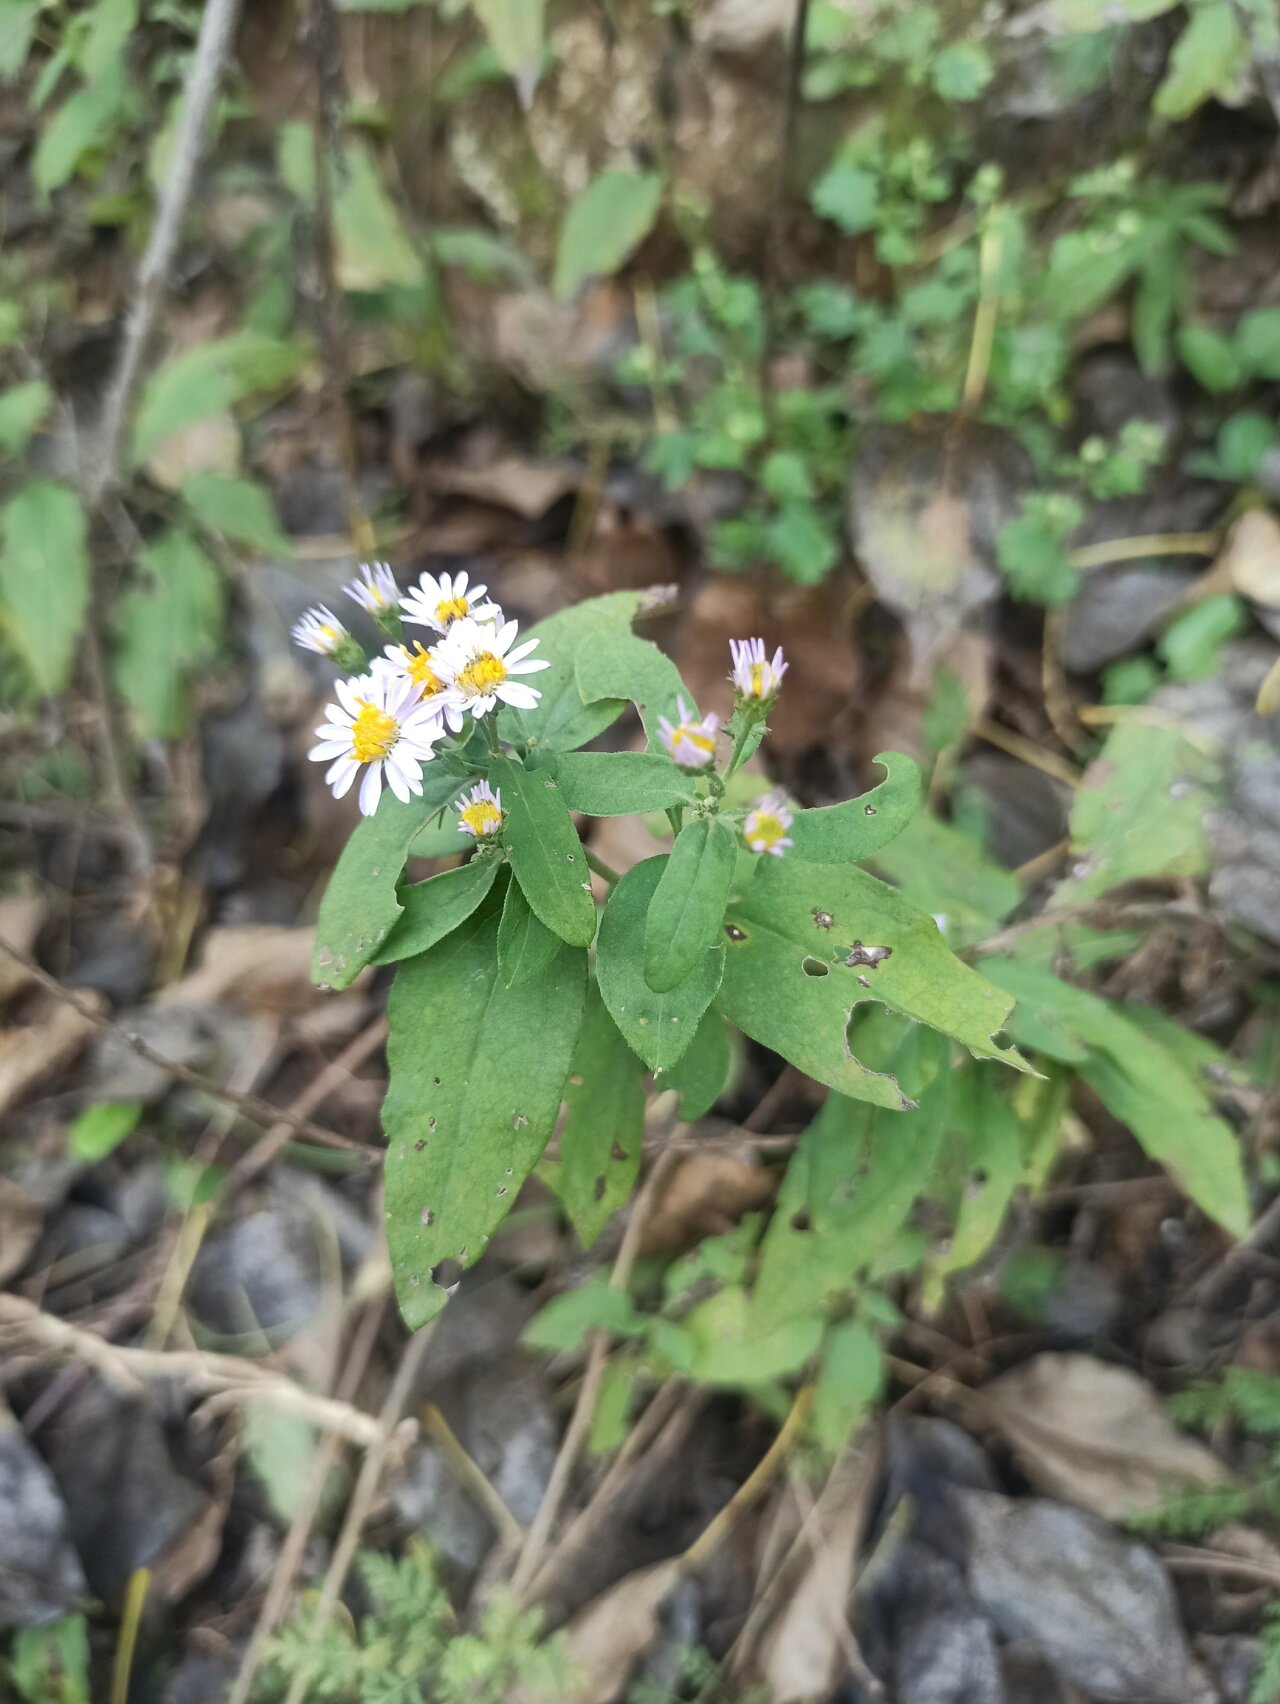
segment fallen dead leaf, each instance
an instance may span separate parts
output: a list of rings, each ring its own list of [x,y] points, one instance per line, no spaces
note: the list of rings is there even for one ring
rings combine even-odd
[[[199,1009],[223,1003],[236,1007],[287,1013],[307,1010],[326,998],[310,983],[310,963],[314,945],[314,928],[297,929],[265,925],[214,929],[206,936],[200,966],[160,992],[155,1003],[162,1006],[181,1005]]]
[[[61,1001],[50,1001],[39,1022],[0,1031],[0,1118],[22,1102],[48,1078],[71,1063],[78,1055],[95,1032],[95,1026],[90,1019]],[[98,1011],[106,1005],[101,995],[81,990],[80,999]]]
[[[147,462],[147,470],[158,483],[167,490],[177,490],[191,475],[210,472],[234,476],[240,469],[241,443],[239,430],[231,413],[224,413],[194,424],[165,438],[156,448]]]
[[[1228,1477],[1221,1463],[1204,1445],[1178,1431],[1168,1418],[1153,1387],[1139,1375],[1081,1354],[1042,1354],[981,1388],[982,1412],[1006,1438],[1031,1481],[1046,1492],[1116,1521],[1160,1508],[1179,1487],[1221,1485]]]
[[[441,494],[464,496],[510,510],[527,520],[539,519],[562,497],[578,488],[582,477],[579,469],[566,464],[533,460],[514,455],[506,455],[474,467],[459,464],[437,463],[424,471],[423,480],[428,489]]]
[[[0,939],[23,953],[30,954],[43,924],[47,909],[44,899],[36,894],[18,894],[0,898]],[[0,1004],[27,985],[27,972],[19,963],[6,954],[0,953]]]
[[[1224,577],[1236,592],[1269,609],[1280,609],[1280,522],[1269,511],[1258,509],[1247,512],[1236,522],[1212,571],[1215,578]]]
[[[663,1179],[649,1212],[641,1240],[641,1255],[681,1253],[707,1237],[720,1234],[732,1228],[746,1213],[763,1208],[771,1201],[777,1186],[777,1176],[751,1159],[730,1152],[716,1151],[703,1153],[691,1152],[683,1155]]]
[[[5,1283],[23,1268],[39,1240],[45,1213],[45,1204],[14,1181],[0,1176],[0,1284]]]
[[[622,1692],[635,1663],[656,1637],[660,1607],[680,1579],[681,1563],[677,1557],[627,1575],[573,1619],[567,1630],[569,1666],[577,1681],[565,1695],[564,1704],[609,1704]]]

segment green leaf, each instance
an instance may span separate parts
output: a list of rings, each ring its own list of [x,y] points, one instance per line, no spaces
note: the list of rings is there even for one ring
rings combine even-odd
[[[393,927],[383,946],[369,962],[380,965],[395,963],[425,951],[449,934],[476,910],[492,887],[501,864],[494,856],[475,856],[466,864],[402,889],[400,895],[404,909],[403,915]]]
[[[811,199],[815,212],[832,222],[846,235],[858,235],[876,227],[881,217],[879,180],[874,172],[839,155],[815,184]]]
[[[618,719],[626,705],[624,696],[594,695],[596,702],[580,691],[576,675],[577,659],[589,653],[611,633],[629,634],[631,621],[642,606],[644,596],[637,592],[618,592],[576,604],[535,625],[524,637],[538,639],[537,656],[553,666],[539,675],[540,702],[532,711],[500,711],[500,732],[514,742],[523,730],[534,745],[565,751],[585,744]]]
[[[490,765],[490,781],[500,790],[506,817],[504,840],[513,873],[536,916],[549,929],[571,945],[588,946],[595,936],[596,916],[585,853],[552,773],[548,770],[533,771],[511,758],[494,758]]]
[[[959,949],[985,937],[1016,907],[1023,895],[1017,877],[990,858],[980,845],[959,829],[925,812],[917,815],[898,838],[873,856],[874,867],[915,905],[935,917],[949,942]]]
[[[268,557],[290,557],[293,553],[293,543],[282,529],[270,495],[257,481],[209,472],[190,475],[181,486],[181,496],[200,524],[210,531]]]
[[[811,1358],[820,1346],[824,1323],[820,1315],[796,1316],[764,1329],[755,1317],[744,1289],[729,1286],[697,1305],[686,1315],[676,1332],[665,1332],[660,1343],[678,1371],[701,1385],[748,1389],[798,1372]]]
[[[22,450],[47,412],[52,401],[52,393],[49,386],[42,380],[36,379],[13,387],[0,394],[0,448],[12,454]]]
[[[1071,804],[1070,831],[1074,860],[1072,876],[1056,890],[1052,903],[1076,903],[1097,897],[1123,882],[1158,876],[1196,876],[1210,867],[1205,821],[1213,796],[1215,762],[1190,743],[1176,728],[1123,721],[1112,729],[1098,758],[1089,766]]]
[[[1263,457],[1277,441],[1276,427],[1270,419],[1254,411],[1241,411],[1225,421],[1217,436],[1216,447],[1219,466],[1215,475],[1236,482],[1245,482],[1253,479]]]
[[[554,770],[563,799],[570,810],[602,818],[660,811],[676,805],[693,803],[695,797],[688,775],[664,754],[626,752],[606,753],[573,752],[558,756]]]
[[[667,993],[690,976],[708,951],[721,949],[724,910],[737,863],[738,843],[733,831],[718,818],[698,818],[684,825],[667,858],[648,913],[645,934],[644,976],[651,990]]]
[[[704,1116],[713,1106],[725,1089],[732,1065],[732,1055],[727,1027],[719,1014],[713,1008],[705,1013],[699,1023],[692,1043],[675,1064],[655,1075],[655,1089],[674,1090],[680,1095],[679,1116],[682,1122],[692,1122]]]
[[[394,286],[421,290],[425,277],[422,260],[384,186],[383,178],[369,149],[358,143],[349,143],[343,151],[341,172],[333,207],[336,279],[343,290],[350,292],[374,292]]]
[[[846,1030],[857,1006],[872,1001],[950,1035],[979,1057],[998,1058],[1019,1069],[1027,1069],[1019,1056],[994,1042],[1011,1004],[992,984],[957,960],[944,944],[933,919],[856,867],[793,863],[788,858],[759,858],[740,863],[740,884],[726,911],[728,948],[717,1006],[745,1034],[783,1056],[799,1069],[843,1094],[900,1109],[907,1099],[892,1076],[869,1071],[851,1052]]]
[[[951,1136],[946,1148],[946,1176],[934,1189],[953,1219],[952,1237],[927,1262],[922,1293],[931,1309],[942,1306],[947,1278],[976,1264],[995,1242],[1016,1189],[1023,1180],[1023,1132],[1002,1074],[988,1067],[975,1067],[960,1073],[953,1085]]]
[[[536,979],[555,956],[560,946],[559,937],[544,926],[532,911],[517,881],[510,881],[507,886],[497,945],[500,975],[505,986],[515,987]]]
[[[588,988],[586,1008],[565,1091],[566,1111],[560,1134],[560,1165],[546,1168],[544,1174],[555,1189],[585,1249],[592,1245],[613,1213],[628,1200],[639,1169],[643,1139],[645,1096],[643,1069],[614,1024],[594,982]]]
[[[1092,34],[1122,23],[1135,23],[1159,16],[1173,9],[1179,0],[1053,0],[1052,17],[1055,25],[1065,31],[1082,34]]]
[[[1233,340],[1205,325],[1186,325],[1179,328],[1176,335],[1178,351],[1187,369],[1202,387],[1214,393],[1235,389],[1244,380],[1242,363]]]
[[[1020,961],[1001,959],[985,963],[987,974],[1018,1001],[1008,1027],[1017,1040],[1073,1065],[1116,1118],[1128,1126],[1146,1153],[1166,1167],[1201,1210],[1238,1237],[1247,1233],[1250,1221],[1248,1194],[1237,1135],[1214,1111],[1195,1051],[1166,1046],[1162,1038],[1129,1017],[1125,1004],[1105,1000],[1063,982],[1046,969]]]
[[[216,567],[189,532],[173,529],[142,550],[138,562],[139,576],[119,603],[114,672],[119,691],[136,712],[141,730],[149,737],[167,739],[180,738],[189,729],[190,683],[195,670],[213,658],[221,635],[223,611],[223,587]]]
[[[528,108],[537,85],[544,49],[544,0],[473,0],[473,6],[501,67],[515,82],[522,104]]]
[[[361,817],[344,848],[320,904],[311,970],[312,979],[320,986],[342,991],[376,955],[402,915],[400,879],[414,842],[435,815],[448,807],[463,785],[461,779],[432,764],[423,773],[423,795],[405,805],[385,789],[373,817]]]
[[[102,76],[123,54],[138,23],[139,0],[96,0],[85,16],[86,28],[83,42],[77,57],[77,66],[88,82]]]
[[[643,861],[624,874],[610,894],[602,917],[597,945],[597,976],[602,997],[625,1040],[651,1070],[660,1071],[674,1064],[690,1046],[701,1019],[715,995],[725,965],[722,944],[703,955],[693,974],[668,992],[654,992],[644,977],[645,930],[649,908],[667,861],[665,855]]]
[[[8,638],[20,652],[38,689],[46,695],[63,689],[68,681],[91,587],[84,517],[77,499],[66,486],[42,479],[20,488],[0,513],[0,621]]]
[[[635,635],[627,628],[613,627],[599,635],[596,642],[579,650],[574,664],[579,694],[588,702],[603,698],[631,700],[636,706],[645,729],[650,752],[664,752],[657,721],[664,715],[673,723],[679,720],[678,698],[683,697],[690,706],[694,703],[673,662],[653,642]]]
[[[73,1159],[86,1164],[94,1164],[108,1157],[136,1128],[141,1118],[142,1106],[132,1102],[102,1102],[87,1107],[75,1120],[67,1132],[68,1152]]]
[[[954,43],[943,49],[933,63],[932,80],[937,93],[944,99],[966,102],[975,100],[986,88],[994,76],[994,67],[987,51],[978,43]]]
[[[856,862],[871,856],[900,834],[915,816],[920,802],[922,787],[920,768],[912,759],[894,751],[877,755],[874,762],[886,771],[886,779],[864,794],[835,806],[796,812],[790,834],[794,844],[789,855],[804,862],[821,863]]]
[[[588,280],[616,273],[652,229],[662,200],[663,180],[659,174],[607,171],[596,178],[576,197],[567,214],[557,249],[554,282],[555,295],[567,301]]]
[[[38,193],[45,198],[69,180],[88,151],[107,142],[125,106],[127,91],[123,60],[117,60],[92,82],[72,93],[42,127],[32,164],[32,176]]]
[[[811,1424],[814,1434],[825,1449],[834,1454],[843,1448],[857,1423],[880,1396],[885,1379],[881,1348],[859,1320],[847,1320],[832,1327],[824,1344],[820,1371],[815,1382]]]
[[[620,1337],[634,1336],[643,1331],[645,1323],[625,1290],[610,1285],[607,1275],[600,1274],[555,1297],[540,1310],[521,1333],[521,1341],[531,1348],[556,1353],[579,1348],[590,1331],[603,1330]]]
[[[25,66],[43,0],[0,0],[0,82],[12,82]]]
[[[1189,22],[1174,47],[1165,78],[1154,95],[1153,110],[1163,118],[1184,119],[1211,97],[1226,98],[1232,95],[1249,61],[1249,42],[1237,19],[1231,0],[1211,0],[1191,7]]]
[[[1250,623],[1243,599],[1231,593],[1221,593],[1201,600],[1174,618],[1159,639],[1156,648],[1158,655],[1167,663],[1170,678],[1180,681],[1207,679],[1218,672],[1225,642],[1241,633]]]
[[[243,331],[201,345],[172,358],[149,379],[141,396],[133,432],[132,455],[135,466],[145,462],[163,440],[195,423],[224,412],[248,395],[278,388],[296,376],[308,353],[306,344],[296,341],[282,341],[253,331]]]
[[[399,968],[388,1003],[388,1091],[382,1114],[388,1140],[386,1171],[387,1234],[396,1288],[404,1318],[413,1330],[425,1324],[445,1303],[448,1293],[433,1281],[434,1268],[446,1259],[467,1267],[479,1259],[553,1132],[581,1021],[586,987],[586,953],[562,947],[537,984],[506,989],[499,980],[497,958],[498,907],[492,894],[484,906],[444,941]]]
[[[1252,310],[1242,318],[1236,331],[1235,348],[1245,372],[1252,377],[1273,381],[1280,380],[1280,306]]]

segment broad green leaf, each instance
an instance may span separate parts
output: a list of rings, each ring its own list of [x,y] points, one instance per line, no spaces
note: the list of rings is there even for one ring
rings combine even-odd
[[[1174,8],[1179,0],[1053,0],[1052,15],[1054,24],[1063,30],[1083,34],[1090,34],[1119,25],[1136,23],[1160,16]]]
[[[501,67],[514,81],[523,106],[527,109],[535,92],[540,72],[544,48],[544,0],[473,0],[473,6]]]
[[[947,1277],[973,1266],[986,1253],[998,1235],[1015,1192],[1023,1178],[1023,1132],[1005,1074],[987,1066],[972,1066],[959,1073],[953,1083],[951,1133],[946,1149],[945,1177],[933,1189],[952,1217],[953,1231],[948,1243],[927,1261],[922,1292],[931,1311],[942,1305]]]
[[[905,828],[918,811],[921,795],[921,772],[914,760],[894,751],[877,755],[874,762],[886,771],[886,779],[864,794],[834,806],[796,812],[790,835],[794,843],[790,856],[805,861],[829,864],[860,861],[881,849]]]
[[[690,1046],[674,1065],[655,1075],[656,1090],[674,1090],[680,1095],[679,1116],[683,1122],[692,1122],[704,1116],[713,1106],[725,1089],[732,1065],[732,1053],[726,1024],[718,1012],[711,1008],[702,1017]]]
[[[293,554],[292,542],[282,529],[270,495],[262,485],[253,480],[206,472],[190,475],[182,485],[181,496],[200,524],[209,530],[265,556],[288,557]]]
[[[107,143],[126,105],[127,89],[123,59],[118,59],[92,82],[72,93],[42,126],[32,165],[33,180],[40,195],[46,197],[69,181],[88,150]]]
[[[359,143],[349,143],[343,152],[343,167],[334,199],[335,268],[339,285],[347,292],[373,292],[392,286],[421,289],[424,281],[423,263],[387,192],[381,174],[369,150]]]
[[[114,672],[119,691],[134,709],[143,732],[150,737],[173,740],[187,733],[190,716],[190,684],[195,671],[214,656],[221,636],[223,613],[223,587],[217,568],[191,534],[174,528],[140,552],[137,578],[120,602]]]
[[[832,163],[814,186],[811,198],[814,211],[834,224],[846,235],[858,235],[875,228],[881,216],[879,179],[876,174],[863,165],[844,157],[842,152]]]
[[[77,58],[77,66],[88,82],[102,76],[122,55],[138,22],[139,0],[96,0],[85,16],[85,34]]]
[[[465,865],[438,874],[400,890],[405,913],[393,927],[383,946],[369,962],[381,965],[395,963],[427,950],[457,927],[477,909],[491,888],[501,866],[499,858],[475,856]]]
[[[943,99],[967,102],[974,100],[982,93],[994,76],[994,68],[989,53],[979,43],[961,43],[950,44],[938,54],[932,69],[932,81],[937,92]]]
[[[555,956],[560,946],[559,937],[544,926],[531,909],[517,881],[510,881],[507,886],[497,943],[500,976],[505,986],[514,987],[535,980]]]
[[[483,907],[443,942],[399,968],[388,1002],[389,1087],[382,1114],[388,1141],[386,1169],[387,1234],[397,1295],[407,1324],[417,1330],[438,1312],[448,1295],[434,1280],[434,1270],[444,1260],[468,1266],[478,1260],[554,1131],[582,1017],[586,980],[586,954],[563,946],[537,983],[504,989],[497,971],[498,904],[492,894]]]
[[[1198,383],[1211,392],[1218,393],[1236,388],[1243,380],[1243,364],[1232,340],[1210,327],[1202,325],[1186,325],[1179,328],[1176,334],[1177,347],[1184,364]]]
[[[196,347],[172,358],[147,381],[140,400],[133,433],[132,454],[135,466],[145,462],[164,439],[198,422],[224,412],[248,395],[277,388],[295,377],[308,353],[305,343],[279,340],[257,332],[241,331]]]
[[[67,486],[40,479],[20,488],[0,513],[0,619],[7,637],[20,652],[38,689],[45,694],[60,691],[67,684],[91,588],[84,517],[77,498]]]
[[[643,861],[624,874],[610,894],[601,922],[597,947],[597,976],[602,996],[623,1037],[651,1070],[660,1071],[676,1063],[693,1041],[700,1021],[715,995],[725,966],[723,945],[706,952],[692,975],[667,993],[653,991],[644,977],[645,928],[650,904],[666,863],[665,855]]]
[[[574,201],[567,214],[557,249],[553,291],[562,300],[569,299],[588,280],[616,273],[652,229],[662,200],[663,180],[659,174],[606,171],[592,181]]]
[[[1153,110],[1163,118],[1184,119],[1211,97],[1226,98],[1232,95],[1250,59],[1249,44],[1230,0],[1208,0],[1191,8],[1187,26],[1174,46],[1165,78],[1154,95]]]
[[[610,1285],[607,1275],[598,1274],[572,1289],[556,1296],[539,1311],[524,1329],[520,1339],[529,1347],[555,1353],[579,1348],[590,1331],[603,1330],[615,1336],[627,1337],[639,1335],[645,1328],[645,1318],[639,1314],[626,1291]]]
[[[991,859],[978,843],[952,825],[939,820],[927,811],[916,816],[896,839],[871,858],[876,872],[892,882],[913,904],[933,915],[952,947],[960,948],[993,933],[996,925],[1016,907],[1023,895],[1017,877]]]
[[[593,695],[599,702],[592,702],[579,689],[576,673],[577,658],[592,651],[610,633],[629,634],[631,621],[642,606],[644,596],[637,592],[618,592],[574,605],[535,625],[525,637],[538,639],[537,657],[549,661],[553,667],[537,675],[541,701],[532,711],[500,711],[500,730],[507,739],[518,740],[522,729],[534,745],[565,751],[584,745],[619,718],[625,706],[622,695]]]
[[[905,1108],[910,1102],[892,1076],[869,1071],[852,1053],[847,1032],[850,1018],[858,1005],[874,1002],[950,1035],[980,1057],[998,1058],[1018,1069],[1027,1069],[1019,1056],[994,1041],[1012,1004],[995,986],[956,959],[945,945],[932,918],[911,906],[901,895],[853,866],[808,865],[767,857],[739,863],[740,881],[726,911],[727,957],[716,1006],[745,1034],[783,1056],[798,1068],[841,1093],[891,1108]]]
[[[682,696],[690,706],[694,703],[673,662],[654,643],[633,634],[628,628],[616,626],[598,636],[597,642],[578,651],[575,664],[578,689],[587,702],[603,698],[632,700],[639,711],[652,753],[664,751],[657,724],[661,715],[674,722],[679,719],[678,699]]]
[[[702,1385],[747,1389],[797,1373],[813,1357],[821,1342],[825,1321],[817,1314],[791,1317],[764,1328],[754,1315],[746,1292],[739,1287],[727,1287],[693,1307],[675,1331],[668,1330],[655,1340],[678,1371]]]
[[[1210,865],[1205,820],[1212,798],[1215,764],[1175,728],[1129,721],[1116,724],[1074,795],[1069,821],[1074,860],[1072,876],[1055,891],[1053,903],[1073,903],[1099,896],[1124,881],[1166,875],[1194,876],[1204,873]]]
[[[586,855],[552,773],[548,770],[530,770],[516,760],[495,757],[490,766],[490,780],[500,791],[507,818],[504,837],[512,870],[535,914],[545,926],[571,945],[589,946],[595,934],[596,919]]]
[[[560,1163],[543,1172],[558,1194],[584,1247],[590,1248],[613,1213],[628,1200],[639,1169],[643,1139],[645,1096],[643,1068],[621,1036],[593,982],[588,989],[586,1008],[565,1091],[566,1114],[560,1133]]]
[[[1246,373],[1254,377],[1273,381],[1280,380],[1280,306],[1254,309],[1244,316],[1236,330],[1235,347]]]
[[[134,1102],[102,1102],[91,1105],[81,1112],[67,1131],[68,1152],[73,1159],[86,1164],[94,1164],[109,1156],[137,1128],[142,1112],[141,1104]]]
[[[36,379],[13,387],[0,394],[0,448],[12,455],[23,449],[47,412],[52,400],[51,388],[42,380]]]
[[[559,756],[553,769],[566,805],[572,810],[601,818],[660,811],[676,805],[692,803],[695,797],[688,775],[664,754],[627,752],[604,753],[574,752]]]
[[[435,815],[447,807],[462,788],[463,781],[434,763],[423,770],[423,796],[404,805],[385,789],[373,817],[361,817],[343,849],[320,904],[311,974],[318,986],[344,990],[373,959],[402,915],[400,879],[414,843]]]
[[[1170,1171],[1188,1195],[1204,1212],[1236,1236],[1243,1236],[1251,1223],[1248,1196],[1237,1135],[1214,1111],[1192,1036],[1185,1047],[1167,1046],[1164,1034],[1153,1033],[1128,1015],[1129,1008],[1070,986],[1040,966],[1001,958],[984,964],[988,975],[1018,1001],[1008,1029],[1022,1043],[1071,1064],[1118,1120],[1128,1125],[1144,1151]]]
[[[880,1396],[884,1381],[883,1356],[880,1347],[862,1322],[851,1318],[832,1327],[823,1346],[821,1368],[815,1381],[811,1425],[817,1439],[832,1455],[842,1449],[859,1421]]]
[[[738,858],[738,840],[726,823],[717,818],[697,818],[684,826],[668,856],[650,906],[645,931],[644,979],[655,992],[668,992],[692,974],[706,952],[723,946],[722,921]]]
[[[25,64],[43,0],[0,0],[0,82],[10,82],[16,78]]]

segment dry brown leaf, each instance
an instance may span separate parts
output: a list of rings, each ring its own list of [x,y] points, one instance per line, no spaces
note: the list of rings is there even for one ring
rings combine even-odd
[[[777,1184],[776,1174],[747,1157],[719,1150],[683,1154],[661,1183],[646,1220],[641,1243],[641,1255],[681,1253],[708,1236],[721,1234],[733,1227],[746,1213],[763,1208],[772,1200]]]
[[[90,1019],[61,1001],[50,1001],[39,1022],[0,1031],[0,1118],[19,1104],[48,1078],[71,1063],[79,1054],[95,1032],[95,1026]],[[100,1011],[105,1004],[99,994],[80,990],[80,999]]]
[[[310,981],[310,963],[314,945],[314,930],[263,925],[214,929],[206,936],[199,966],[156,996],[158,1005],[181,1005],[199,1009],[220,1004],[284,1013],[307,1010],[326,998]]]
[[[575,1617],[568,1627],[568,1662],[576,1682],[566,1694],[564,1704],[611,1704],[625,1686],[634,1665],[656,1636],[660,1607],[680,1579],[681,1563],[677,1557],[627,1575]]]
[[[428,489],[443,494],[464,496],[510,510],[527,520],[538,519],[562,497],[578,488],[581,472],[572,466],[507,455],[474,467],[457,464],[434,464],[424,472],[423,480]]]
[[[0,899],[0,939],[23,953],[31,954],[46,914],[46,902],[38,894],[6,896]],[[6,1000],[28,984],[27,972],[19,963],[6,954],[0,953],[0,1003]]]
[[[1259,509],[1245,512],[1232,528],[1222,552],[1212,571],[1215,578],[1225,577],[1236,592],[1269,609],[1280,609],[1280,522],[1268,511]]]
[[[981,1388],[981,1413],[1003,1434],[1030,1480],[1045,1492],[1115,1521],[1157,1509],[1180,1487],[1221,1485],[1228,1477],[1220,1461],[1203,1445],[1179,1432],[1168,1418],[1153,1387],[1138,1375],[1084,1355],[1045,1353]]]
[[[38,1242],[44,1221],[45,1204],[12,1180],[0,1176],[0,1284],[5,1283],[23,1268]]]
[[[159,484],[170,491],[179,489],[188,477],[200,473],[237,474],[241,460],[241,443],[239,430],[231,413],[224,413],[196,423],[165,438],[156,448],[148,460],[146,469]]]

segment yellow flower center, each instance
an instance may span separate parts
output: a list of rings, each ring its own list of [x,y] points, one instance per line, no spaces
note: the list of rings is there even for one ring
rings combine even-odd
[[[503,661],[492,652],[487,651],[482,653],[460,671],[454,683],[469,696],[484,696],[489,694],[507,678],[507,670]]]
[[[775,845],[785,837],[786,831],[785,826],[777,816],[767,812],[753,814],[749,837],[751,843],[767,849]]]
[[[469,607],[466,597],[461,595],[438,602],[436,610],[436,618],[441,626],[446,627],[456,620],[461,619],[467,615]]]
[[[318,635],[322,642],[331,650],[338,646],[341,636],[339,630],[333,626],[325,624],[321,624],[318,629]]]
[[[502,817],[500,809],[491,801],[483,799],[472,802],[463,807],[459,814],[462,825],[478,837],[482,837],[496,831],[501,825]]]
[[[714,751],[715,742],[713,737],[707,734],[702,728],[688,724],[681,724],[675,731],[672,744],[677,747],[687,745],[708,758]]]
[[[753,662],[750,666],[750,694],[757,697],[764,697],[766,690],[766,679],[769,666],[766,662]]]
[[[385,758],[393,748],[399,736],[399,725],[395,718],[369,701],[361,701],[361,708],[352,725],[352,754],[358,763],[368,763]]]
[[[425,697],[441,692],[443,684],[433,669],[430,657],[421,643],[416,642],[414,652],[410,653],[406,647],[403,651],[406,664],[406,670],[411,680],[423,688]]]

